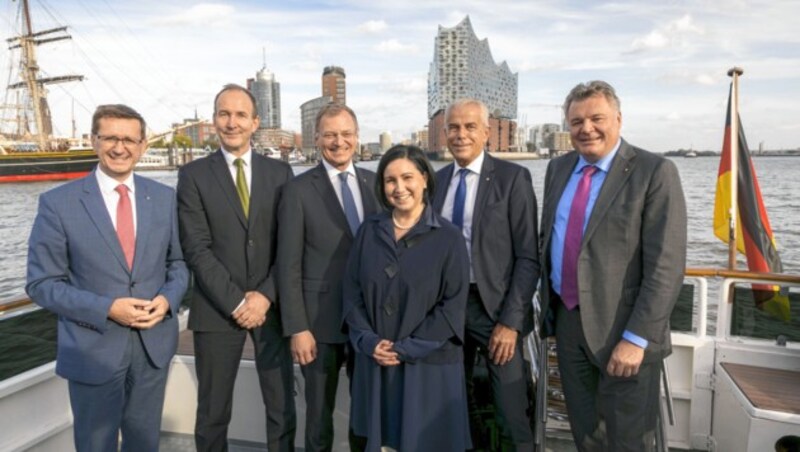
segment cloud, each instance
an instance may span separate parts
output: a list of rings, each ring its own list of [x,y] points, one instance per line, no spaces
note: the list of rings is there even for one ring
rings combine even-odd
[[[687,14],[677,19],[672,21],[653,30],[644,36],[638,37],[634,39],[631,45],[630,53],[637,53],[672,48],[680,48],[689,46],[693,37],[704,34],[704,30],[700,27],[694,24],[691,15]]]
[[[373,47],[373,50],[383,53],[396,54],[414,54],[418,53],[418,47],[412,44],[404,44],[395,39],[389,39],[381,42]]]
[[[388,26],[386,22],[382,20],[370,20],[361,24],[357,27],[358,31],[363,33],[370,34],[377,34],[382,32],[388,28]]]
[[[201,26],[216,26],[229,23],[235,11],[234,7],[224,4],[206,3],[202,3],[193,6],[183,11],[155,19],[151,23],[155,25],[168,26],[182,25]]]

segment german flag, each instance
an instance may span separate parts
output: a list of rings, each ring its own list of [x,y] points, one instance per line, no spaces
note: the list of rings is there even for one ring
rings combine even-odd
[[[767,214],[740,118],[737,113],[738,129],[738,161],[736,243],[738,251],[745,254],[749,271],[768,273],[782,273],[782,265]],[[731,176],[730,156],[732,151],[730,140],[731,118],[731,91],[729,96],[724,139],[717,183],[714,212],[714,233],[723,242],[728,243],[731,200]],[[788,296],[780,292],[779,286],[753,284],[753,295],[758,307],[787,322],[791,319]]]

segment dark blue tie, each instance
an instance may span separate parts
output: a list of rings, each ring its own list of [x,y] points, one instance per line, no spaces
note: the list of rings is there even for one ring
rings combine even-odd
[[[360,224],[357,208],[355,203],[353,195],[347,183],[348,172],[342,172],[338,174],[341,182],[341,187],[342,201],[345,214],[353,236],[355,236]]]
[[[466,168],[459,169],[459,182],[455,194],[452,215],[452,223],[462,229],[463,229],[464,212],[467,188],[466,187],[466,177],[469,172]]]

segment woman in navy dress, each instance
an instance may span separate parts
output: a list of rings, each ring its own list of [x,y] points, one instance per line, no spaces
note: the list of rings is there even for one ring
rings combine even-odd
[[[463,451],[471,447],[469,432],[462,347],[469,280],[467,251],[460,230],[436,213],[430,204],[434,191],[434,173],[423,152],[414,146],[396,146],[385,153],[379,164],[376,183],[379,199],[388,210],[365,220],[357,236],[351,252],[344,284],[344,317],[355,352],[355,366],[352,384],[350,423],[354,434],[367,438],[366,452],[379,451],[383,445],[404,452],[445,451]]]

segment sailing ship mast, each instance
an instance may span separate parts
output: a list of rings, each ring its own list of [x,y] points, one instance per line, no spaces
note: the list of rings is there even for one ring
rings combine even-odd
[[[26,91],[27,96],[23,96],[25,103],[22,114],[18,115],[19,120],[17,133],[20,137],[32,131],[28,123],[30,114],[24,111],[31,111],[35,125],[35,136],[40,151],[56,150],[57,146],[51,139],[53,130],[50,110],[46,95],[45,85],[66,82],[81,81],[85,78],[81,75],[69,75],[43,78],[39,76],[39,67],[36,57],[36,46],[43,44],[72,38],[66,31],[67,27],[59,27],[34,33],[29,9],[28,0],[22,0],[20,6],[22,13],[22,31],[21,35],[7,39],[10,50],[21,49],[20,70],[20,82],[9,85],[7,89],[21,89]]]

